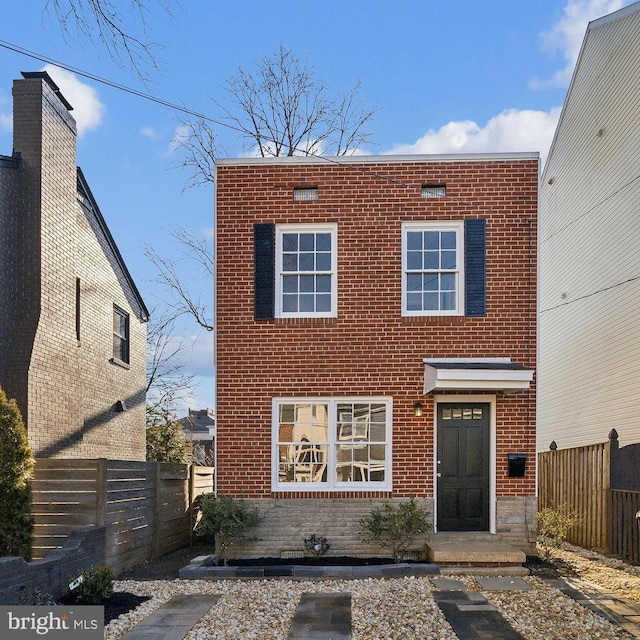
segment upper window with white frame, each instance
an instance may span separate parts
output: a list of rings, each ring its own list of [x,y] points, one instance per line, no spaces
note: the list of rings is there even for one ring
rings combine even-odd
[[[316,399],[273,399],[273,491],[324,490],[388,490],[391,486],[391,440],[392,404],[389,398],[320,398]]]
[[[276,317],[335,317],[337,313],[337,230],[336,224],[314,225],[292,224],[294,225],[278,225],[276,229]]]
[[[130,353],[129,346],[130,341],[129,332],[129,314],[115,305],[113,307],[113,359],[128,365]]]
[[[404,223],[402,227],[402,268],[403,272],[402,289],[402,315],[464,315],[464,223],[455,221],[441,221],[439,222],[418,222]]]

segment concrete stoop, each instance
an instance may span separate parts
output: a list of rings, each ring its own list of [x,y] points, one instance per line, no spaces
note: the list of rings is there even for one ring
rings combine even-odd
[[[524,551],[503,540],[498,536],[487,533],[447,532],[432,535],[425,545],[427,561],[437,565],[440,569],[441,574],[458,574],[462,573],[481,575],[495,574],[510,575],[526,575],[530,572],[523,566],[526,561],[526,555]]]

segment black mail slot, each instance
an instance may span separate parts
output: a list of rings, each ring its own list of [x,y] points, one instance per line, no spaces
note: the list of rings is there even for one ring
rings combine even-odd
[[[517,453],[508,453],[508,475],[511,477],[524,477],[525,473],[527,454]]]

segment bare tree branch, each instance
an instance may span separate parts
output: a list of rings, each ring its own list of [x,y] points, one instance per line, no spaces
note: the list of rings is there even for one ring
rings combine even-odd
[[[214,331],[212,306],[214,263],[213,249],[208,239],[189,230],[179,228],[169,233],[177,242],[177,258],[160,255],[154,247],[146,246],[145,255],[156,268],[157,274],[154,280],[169,296],[163,301],[172,311],[171,317],[175,320],[182,316],[190,316],[199,326],[208,331]],[[202,280],[209,289],[209,294],[203,302],[202,290],[197,288],[198,279]],[[189,264],[189,276],[182,272],[181,267],[185,264]]]
[[[147,40],[150,18],[156,9],[170,17],[173,15],[168,0],[129,0],[129,11],[123,11],[122,4],[116,0],[46,0],[45,11],[49,16],[55,16],[66,39],[72,35],[76,37],[85,38],[94,43],[99,42],[115,62],[122,67],[128,65],[134,74],[146,84],[149,80],[149,70],[157,70],[157,65],[155,53],[162,45]],[[134,35],[137,27],[141,32],[140,36]]]
[[[182,352],[187,348],[185,338],[175,338],[175,318],[168,312],[158,314],[154,312],[148,327],[147,340],[147,372],[146,391],[147,413],[173,412],[175,404],[192,393],[194,387],[195,373],[186,373],[185,368],[185,363],[181,356]]]

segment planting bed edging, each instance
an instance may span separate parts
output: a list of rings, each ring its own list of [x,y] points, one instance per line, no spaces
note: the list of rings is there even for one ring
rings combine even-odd
[[[350,566],[352,565],[338,566],[332,565],[312,566],[291,564],[260,566],[218,566],[214,564],[214,556],[200,556],[193,559],[190,564],[179,570],[179,579],[191,579],[252,578],[276,578],[281,577],[304,578],[374,578],[437,575],[440,569],[437,565],[429,563],[408,563]]]

